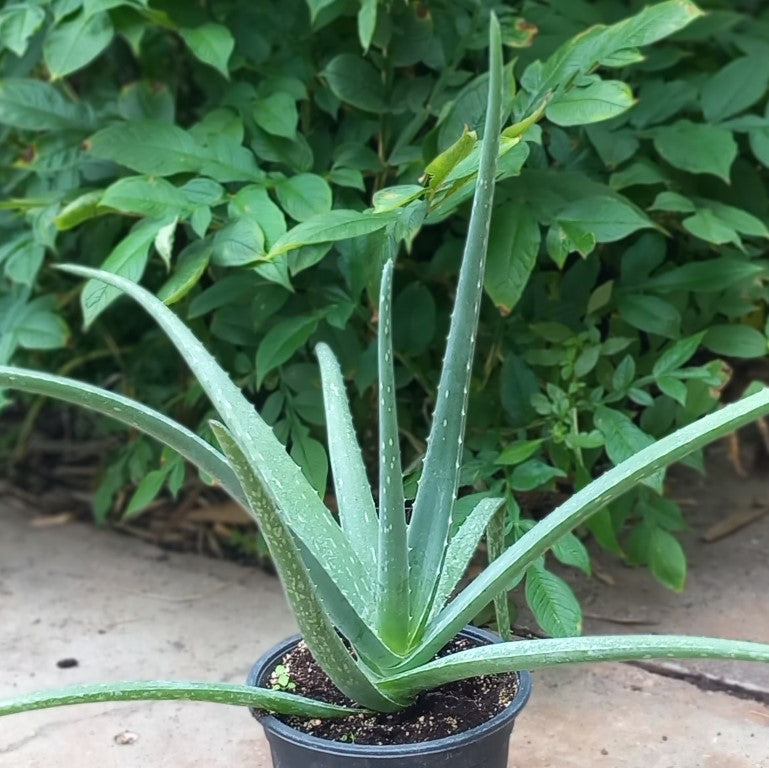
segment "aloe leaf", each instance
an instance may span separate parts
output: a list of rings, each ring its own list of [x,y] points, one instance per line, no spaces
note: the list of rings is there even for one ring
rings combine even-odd
[[[575,494],[529,531],[488,567],[436,617],[426,631],[422,642],[404,663],[403,667],[412,667],[428,660],[453,637],[486,605],[513,581],[520,579],[527,568],[550,548],[564,535],[585,521],[593,514],[662,468],[683,458],[687,455],[769,412],[769,388],[710,414],[643,449],[634,456],[611,469]]]
[[[367,588],[366,572],[337,524],[299,468],[291,459],[272,431],[202,344],[164,303],[137,284],[111,273],[70,264],[59,266],[63,271],[87,278],[95,278],[120,289],[140,304],[158,323],[185,359],[222,419],[251,461],[261,466],[265,480],[280,503],[281,512],[294,533],[304,541],[316,560],[322,564],[338,587],[364,621],[371,612],[371,594]]]
[[[409,570],[410,570],[403,483],[398,427],[392,339],[392,289],[394,262],[389,258],[383,269],[380,290],[378,348],[379,376],[379,430],[380,452],[379,475],[379,538],[377,596],[377,625],[384,640],[397,651],[405,649],[408,639],[410,597]]]
[[[344,597],[323,568],[312,556],[299,540],[295,539],[305,564],[309,572],[310,579],[315,586],[324,608],[332,623],[349,642],[367,668],[378,674],[383,674],[397,667],[402,661],[406,654],[395,654],[370,627],[364,623]]]
[[[502,56],[500,30],[496,17],[492,14],[490,32],[489,95],[478,179],[446,349],[426,455],[408,533],[408,543],[411,560],[413,629],[418,631],[429,613],[432,599],[439,579],[449,534],[452,509],[458,485],[477,324],[483,290],[483,278],[489,235],[499,140],[502,93]]]
[[[324,344],[320,344],[315,348],[321,371],[329,450],[341,526],[348,540],[372,578],[376,575],[377,545],[377,515],[359,445],[357,440],[346,394],[343,377],[337,360],[330,348]]]
[[[488,560],[490,564],[503,554],[505,546],[505,536],[506,508],[502,508],[490,519],[487,530],[487,540]],[[494,605],[497,628],[500,637],[506,641],[512,640],[511,623],[507,591],[501,591],[494,598]]]
[[[456,588],[460,580],[466,571],[484,533],[493,517],[504,501],[502,498],[486,498],[480,500],[472,510],[448,544],[445,562],[434,598],[430,616],[430,620],[440,611]]]
[[[364,706],[379,711],[395,711],[403,705],[383,695],[358,665],[330,620],[322,604],[290,531],[283,521],[277,502],[263,476],[261,466],[250,461],[227,429],[216,421],[210,426],[241,483],[261,532],[265,539],[288,600],[304,639],[315,660],[344,694]]]
[[[222,454],[194,433],[166,416],[127,397],[72,379],[20,368],[0,366],[0,387],[53,397],[103,414],[141,431],[175,450],[221,485],[233,499],[247,506],[240,484]]]
[[[163,700],[188,700],[253,707],[277,714],[327,718],[348,716],[365,710],[347,708],[322,702],[282,691],[235,684],[172,680],[168,681],[136,681],[74,686],[21,695],[6,699],[0,699],[0,716],[76,704]]]
[[[704,637],[651,635],[621,635],[527,640],[489,645],[456,653],[386,679],[380,685],[394,695],[407,696],[454,681],[477,676],[547,667],[563,664],[660,659],[720,659],[769,662],[769,644]]]

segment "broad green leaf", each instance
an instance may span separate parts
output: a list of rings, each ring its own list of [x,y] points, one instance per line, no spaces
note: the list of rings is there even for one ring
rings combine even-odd
[[[769,229],[762,220],[742,209],[716,201],[707,201],[707,204],[712,210],[716,216],[741,234],[754,237],[769,239]]]
[[[44,260],[45,250],[42,245],[30,240],[23,247],[17,248],[7,260],[5,266],[5,277],[12,282],[29,286],[33,285]]]
[[[568,126],[583,125],[599,122],[613,118],[625,112],[636,103],[630,87],[622,81],[605,80],[595,77],[586,85],[579,85],[556,95],[547,108],[545,114],[548,120],[560,126]]]
[[[507,354],[503,363],[500,378],[500,401],[513,427],[523,427],[536,415],[531,403],[531,396],[540,391],[539,381],[536,375],[520,357],[512,354]]]
[[[88,148],[90,153],[101,159],[110,160],[140,173],[157,176],[163,176],[179,173],[193,173],[199,170],[201,163],[201,148],[188,132],[177,126],[163,122],[145,121],[143,122],[119,123],[101,130],[91,137]]]
[[[214,23],[209,23],[193,28],[182,28],[179,33],[186,44],[195,56],[201,61],[211,66],[221,73],[223,77],[229,79],[228,61],[234,49],[235,42],[231,32],[226,26]]]
[[[741,240],[737,232],[707,207],[699,210],[693,215],[683,220],[682,225],[687,231],[705,241],[718,245],[730,243],[740,246]]]
[[[495,462],[496,464],[507,465],[513,465],[521,463],[536,453],[544,441],[541,439],[517,442],[507,447],[500,453]]]
[[[119,421],[152,437],[180,454],[223,487],[231,497],[246,507],[246,502],[238,481],[222,454],[191,431],[162,414],[127,397],[80,381],[25,369],[0,366],[0,386],[54,398],[82,407],[87,408]]]
[[[228,211],[231,218],[246,216],[256,221],[264,234],[265,245],[270,246],[280,238],[286,231],[286,222],[284,214],[269,196],[266,189],[260,185],[249,185],[239,190],[231,199]]]
[[[505,500],[497,498],[486,498],[480,500],[475,506],[449,542],[443,567],[430,614],[430,620],[441,610],[456,588],[460,580],[466,571],[492,518],[500,508]]]
[[[317,215],[293,228],[275,242],[269,253],[270,258],[274,257],[305,245],[343,240],[370,234],[387,226],[392,220],[392,216],[387,214],[362,213],[354,210],[334,210],[323,214]]]
[[[0,123],[9,126],[26,130],[37,131],[48,130],[63,131],[71,129],[87,130],[92,124],[93,116],[89,107],[82,103],[73,102],[52,85],[39,80],[20,78],[7,78],[0,81]]]
[[[321,177],[314,174],[307,173],[295,175],[281,181],[276,185],[275,189],[279,202],[289,216],[299,222],[304,222],[316,216],[320,216],[329,212],[332,204],[332,191],[327,182]]]
[[[625,294],[618,299],[618,307],[621,317],[632,326],[649,333],[653,333],[670,338],[677,338],[680,333],[681,316],[674,305],[656,296],[635,294]]]
[[[749,142],[754,155],[764,166],[769,168],[769,128],[752,130],[749,135]]]
[[[385,112],[387,107],[383,82],[379,73],[370,62],[360,56],[349,53],[343,53],[334,57],[321,73],[333,94],[342,101],[364,111],[379,114]]]
[[[307,4],[309,8],[311,24],[314,24],[321,11],[337,2],[337,0],[307,0]]]
[[[121,178],[105,190],[100,202],[101,206],[154,218],[164,217],[178,214],[187,208],[187,199],[182,191],[162,178],[136,176]]]
[[[422,186],[414,184],[407,184],[384,188],[374,193],[372,201],[375,213],[379,213],[392,211],[402,207],[411,202],[422,195],[425,191]]]
[[[634,456],[653,443],[653,438],[642,430],[627,416],[619,411],[604,406],[600,406],[595,410],[594,419],[595,426],[604,437],[606,453],[614,464],[618,465]],[[664,479],[664,472],[659,472],[642,481],[661,493]]]
[[[381,684],[384,689],[402,695],[413,695],[458,680],[484,675],[557,666],[563,664],[660,659],[696,659],[701,658],[769,662],[769,645],[744,641],[716,638],[656,635],[615,635],[526,640],[493,644],[449,655],[385,679]]]
[[[613,191],[620,191],[627,188],[635,186],[650,186],[669,182],[669,178],[659,166],[649,160],[643,159],[634,163],[623,169],[612,174],[609,180],[609,185]]]
[[[667,395],[680,404],[685,407],[688,395],[688,390],[686,386],[681,380],[669,375],[663,375],[656,378],[656,383],[662,393]]]
[[[661,293],[685,290],[700,293],[719,293],[736,285],[753,281],[757,277],[764,273],[765,268],[759,264],[750,261],[727,257],[719,258],[685,264],[655,276],[647,280],[642,287]]]
[[[603,124],[591,124],[586,127],[586,133],[601,160],[607,168],[614,169],[635,155],[639,149],[640,143],[635,132],[630,130],[624,129],[611,130]]]
[[[175,125],[158,121],[119,123],[100,130],[88,141],[88,149],[94,156],[123,165],[139,173],[156,176],[166,176],[178,173],[198,173],[221,182],[262,180],[263,174],[256,166],[253,153],[225,136],[214,139],[207,145],[200,144],[192,134]]]
[[[757,358],[764,357],[769,350],[766,337],[758,330],[746,325],[722,325],[716,324],[711,326],[705,334],[703,341],[703,346],[719,355],[740,358]]]
[[[490,25],[488,103],[477,183],[444,359],[422,473],[409,526],[408,540],[412,581],[412,628],[419,628],[427,618],[438,581],[450,530],[451,515],[459,480],[467,404],[470,387],[477,325],[483,289],[483,279],[491,216],[499,147],[500,117],[502,108],[503,68],[500,29],[496,17],[492,15]]]
[[[378,416],[379,424],[379,502],[377,604],[377,626],[384,640],[396,651],[404,651],[409,639],[407,630],[411,618],[410,569],[399,430],[398,426],[396,388],[394,369],[392,291],[394,260],[389,258],[383,267],[379,298],[379,329],[377,345],[379,380]]]
[[[765,95],[769,84],[769,64],[765,56],[745,56],[731,61],[718,72],[704,80],[701,95],[703,113],[708,123],[720,122],[751,107]]]
[[[299,116],[295,99],[290,94],[279,92],[257,100],[253,106],[252,115],[257,125],[270,134],[291,139],[296,135]]]
[[[324,344],[319,344],[315,349],[321,371],[329,450],[341,526],[351,544],[356,548],[359,558],[373,578],[376,573],[379,543],[377,514],[360,448],[357,440],[340,367],[330,348]]]
[[[13,330],[19,345],[23,348],[33,350],[45,350],[58,349],[65,346],[70,336],[69,329],[61,316],[42,305],[33,301],[26,308]]]
[[[138,517],[157,496],[161,490],[167,477],[167,472],[161,468],[147,473],[142,479],[132,495],[126,508],[122,516],[122,520],[130,520]]]
[[[232,435],[220,424],[212,422],[212,428],[229,462],[239,479],[249,502],[250,509],[258,521],[260,532],[265,538],[289,602],[303,636],[316,662],[330,676],[341,691],[361,705],[384,711],[392,711],[399,708],[397,703],[380,692],[356,663],[325,611],[289,528],[284,522],[278,502],[270,491],[261,464],[248,459]]]
[[[632,355],[626,355],[622,360],[615,370],[611,380],[611,384],[614,389],[620,392],[627,389],[635,380],[635,361]]]
[[[299,465],[308,481],[316,491],[321,498],[325,498],[328,474],[328,458],[325,449],[322,444],[304,432],[297,434],[295,430],[292,434],[292,444],[290,454],[293,460]]]
[[[157,120],[173,123],[175,114],[175,99],[168,86],[155,81],[141,80],[136,82],[130,83],[122,88],[119,94],[117,108],[120,116],[129,121]]]
[[[78,15],[49,29],[44,42],[43,51],[45,62],[53,79],[59,79],[82,68],[103,52],[113,39],[114,30],[108,13],[103,12],[88,16],[82,10]]]
[[[138,282],[143,275],[148,259],[149,250],[159,230],[169,222],[164,220],[145,220],[137,225],[111,252],[101,265],[102,269],[128,279],[133,282]],[[84,286],[81,296],[81,306],[86,327],[90,326],[93,322],[121,293],[120,289],[105,284],[99,280],[89,280]]]
[[[687,569],[686,557],[680,543],[672,534],[662,528],[655,526],[652,530],[647,554],[649,566],[653,574],[661,583],[677,592],[681,592],[685,585]]]
[[[528,207],[515,203],[508,203],[504,206],[497,207],[493,216],[489,239],[487,262],[484,283],[485,290],[497,306],[505,313],[511,312],[522,295],[531,274],[536,264],[541,238],[540,226]]]
[[[417,357],[427,351],[435,335],[436,328],[437,308],[431,291],[423,284],[419,282],[412,282],[400,292],[395,302],[394,313],[396,319],[394,327],[395,346],[399,353]]]
[[[267,374],[284,363],[300,348],[304,345],[317,328],[318,318],[313,315],[286,318],[273,325],[260,343],[256,356],[257,382],[257,388],[261,386]]]
[[[376,26],[378,5],[378,0],[360,0],[360,7],[357,18],[359,39],[364,52],[367,51],[373,38]]]
[[[224,199],[225,191],[221,184],[210,179],[197,177],[199,178],[194,178],[182,185],[179,189],[184,194],[190,205],[199,206],[211,206],[216,205]],[[237,194],[233,200],[237,200],[238,196]]]
[[[280,714],[307,717],[343,717],[355,713],[355,709],[325,703],[283,691],[235,684],[188,681],[137,681],[81,685],[29,694],[22,694],[9,699],[0,700],[0,716],[75,704],[96,703],[111,703],[125,701],[183,700],[246,706]]]
[[[568,585],[559,577],[546,569],[543,565],[536,563],[527,570],[525,589],[526,600],[541,628],[549,635],[556,637],[568,637],[581,634],[582,628],[582,613],[579,603]]]
[[[430,189],[435,190],[440,188],[451,172],[464,160],[470,155],[477,145],[477,134],[473,131],[464,130],[461,136],[450,146],[433,159],[426,168],[425,173]]]
[[[177,226],[179,221],[178,216],[174,216],[168,223],[161,227],[154,239],[153,243],[155,250],[163,261],[167,271],[170,270],[170,264],[172,258]]]
[[[218,231],[213,239],[213,248],[212,261],[219,266],[230,267],[242,266],[250,264],[265,258],[264,234],[257,221],[250,216],[242,216]]]
[[[167,305],[171,305],[184,298],[199,281],[209,264],[212,252],[212,244],[210,240],[200,240],[192,243],[183,250],[178,259],[173,275],[158,289],[157,296]]]
[[[689,199],[677,193],[666,191],[658,194],[649,210],[689,213],[693,213],[697,210],[695,204]]]
[[[715,125],[698,124],[688,120],[680,120],[675,123],[657,128],[653,132],[654,146],[662,157],[673,166],[682,170],[697,174],[711,174],[719,177],[728,183],[732,165],[737,155],[738,147],[731,132]]]
[[[514,490],[521,491],[530,491],[548,483],[556,477],[565,477],[566,473],[562,470],[547,464],[537,459],[528,459],[530,460],[516,466],[511,475],[511,486]]]
[[[580,569],[589,576],[591,572],[590,556],[585,546],[579,538],[573,534],[569,533],[560,539],[553,547],[551,551],[554,557],[562,564]]]
[[[660,376],[676,370],[683,366],[688,362],[698,349],[702,341],[705,332],[690,336],[675,343],[669,347],[658,357],[653,366],[652,373],[655,376]]]
[[[42,7],[25,3],[18,3],[6,6],[0,13],[0,45],[9,49],[18,57],[22,57],[26,52],[30,39],[40,28],[45,20],[45,12]]]
[[[641,229],[654,227],[653,222],[639,209],[624,198],[605,196],[590,196],[574,201],[558,213],[558,222],[574,224],[582,230],[593,234],[598,242],[613,242]]]

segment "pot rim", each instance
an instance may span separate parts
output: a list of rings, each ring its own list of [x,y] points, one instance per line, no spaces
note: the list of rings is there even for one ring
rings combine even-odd
[[[517,671],[518,689],[511,703],[503,710],[486,722],[457,734],[427,741],[404,744],[380,745],[365,745],[341,742],[320,738],[288,726],[273,715],[251,708],[251,714],[260,722],[268,736],[273,736],[296,745],[315,748],[327,754],[342,756],[354,756],[403,757],[436,753],[464,747],[504,728],[512,723],[529,700],[532,688],[531,674],[527,671]],[[247,679],[247,684],[257,687],[271,666],[275,664],[296,644],[301,640],[301,635],[296,634],[279,643],[262,655],[252,668]],[[492,643],[501,642],[501,638],[492,632],[476,627],[467,627],[458,634]]]

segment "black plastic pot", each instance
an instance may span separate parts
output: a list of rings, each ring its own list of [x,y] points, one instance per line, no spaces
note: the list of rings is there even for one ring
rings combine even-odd
[[[322,739],[304,733],[288,726],[275,717],[251,710],[264,728],[271,749],[274,768],[507,768],[508,746],[515,719],[529,699],[531,691],[531,675],[527,672],[519,672],[519,687],[515,698],[507,708],[484,724],[453,736],[421,743],[385,746],[350,744]],[[275,667],[299,640],[299,636],[294,636],[274,647],[259,659],[252,669],[247,682],[255,686],[264,685]],[[461,634],[484,643],[500,642],[499,637],[487,631],[468,626]]]

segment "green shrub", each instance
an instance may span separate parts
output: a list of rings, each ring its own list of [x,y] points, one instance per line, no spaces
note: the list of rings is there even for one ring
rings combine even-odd
[[[765,297],[769,146],[769,17],[747,4],[705,3],[713,11],[659,44],[641,28],[594,31],[593,57],[548,59],[557,46],[592,23],[615,23],[642,5],[614,0],[372,2],[352,0],[215,0],[200,5],[174,0],[45,0],[5,4],[0,14],[0,155],[4,168],[0,255],[0,363],[16,360],[55,370],[79,364],[78,376],[98,378],[104,356],[124,371],[119,386],[206,434],[207,403],[163,339],[126,305],[102,315],[118,293],[91,282],[80,297],[47,264],[58,259],[97,265],[146,284],[185,318],[254,400],[318,491],[327,487],[320,384],[308,345],[325,340],[340,352],[344,375],[354,383],[356,423],[365,437],[376,412],[376,298],[383,255],[401,249],[395,287],[396,380],[412,491],[424,446],[418,440],[433,405],[443,339],[469,213],[478,130],[485,110],[488,11],[500,13],[509,64],[506,110],[513,115],[500,167],[478,344],[482,370],[474,384],[463,470],[468,512],[481,493],[506,496],[509,544],[533,525],[514,498],[537,488],[582,488],[593,474],[714,408],[723,376],[717,356],[758,357],[766,354]],[[686,526],[681,510],[664,495],[662,474],[588,523],[600,545],[650,569],[668,587],[683,588],[687,563],[674,534]],[[178,490],[186,470],[179,459],[136,437],[108,463],[94,506],[103,520],[118,488],[139,483],[127,511],[137,514],[165,485]],[[580,613],[566,584],[548,571],[533,571],[526,588],[544,629],[556,635],[579,631]],[[552,551],[557,560],[588,571],[590,557],[574,535]],[[81,312],[92,331],[80,334]]]

